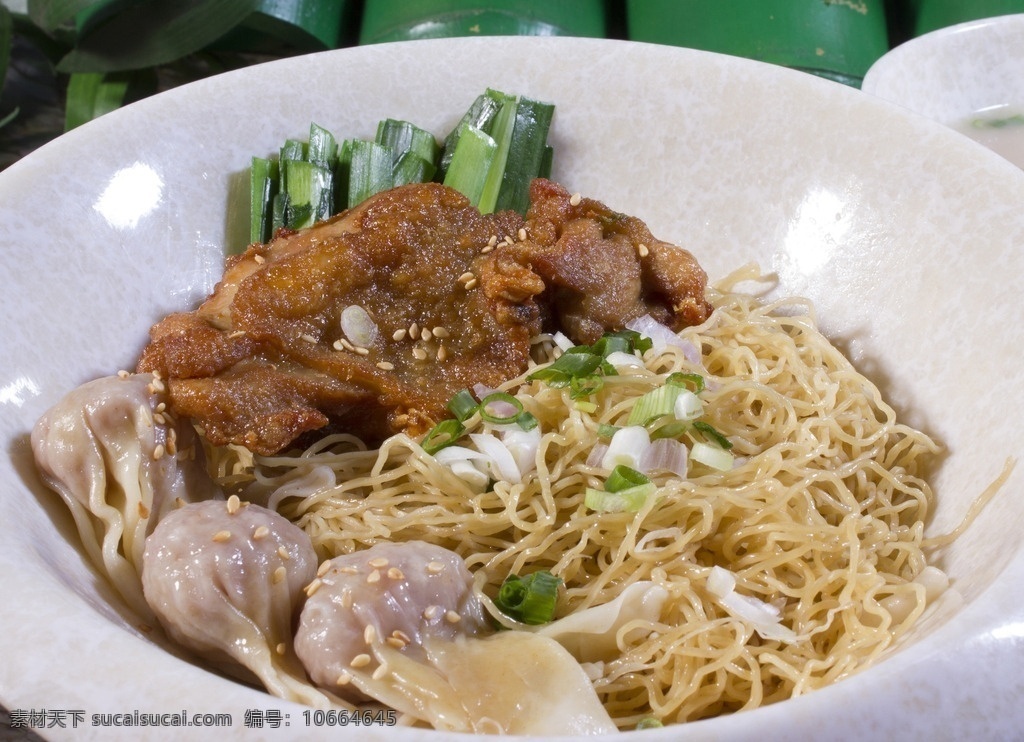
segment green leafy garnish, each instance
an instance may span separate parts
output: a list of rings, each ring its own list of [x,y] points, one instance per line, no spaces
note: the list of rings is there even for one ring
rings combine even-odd
[[[513,574],[508,576],[499,589],[495,604],[501,612],[517,621],[530,625],[539,625],[550,622],[553,618],[557,600],[557,591],[563,580],[553,575],[547,570],[540,570],[523,577]]]

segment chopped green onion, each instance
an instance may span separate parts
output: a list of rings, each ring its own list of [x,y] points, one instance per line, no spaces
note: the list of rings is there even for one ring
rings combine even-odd
[[[250,176],[250,232],[249,239],[250,243],[268,242],[272,234],[272,206],[274,197],[277,192],[278,174],[278,163],[273,160],[256,157],[251,159]]]
[[[580,350],[583,346],[576,346],[565,353],[548,366],[530,374],[528,379],[546,381],[552,386],[568,386],[571,382],[572,378],[592,375],[601,365],[602,357],[588,352],[586,349]]]
[[[431,455],[444,448],[455,443],[465,431],[463,424],[457,419],[446,419],[439,423],[426,434],[420,445],[425,452]]]
[[[604,385],[604,377],[594,374],[589,376],[575,377],[571,378],[570,383],[570,398],[575,400],[587,398],[600,391]]]
[[[485,397],[480,403],[479,408],[481,418],[485,421],[494,424],[506,424],[515,422],[523,411],[523,406],[521,401],[506,392],[493,392]],[[507,404],[513,406],[513,412],[509,415],[504,416],[493,413],[489,408],[493,404]]]
[[[525,410],[519,414],[515,421],[523,431],[528,431],[538,427],[539,422],[535,416],[529,412]]]
[[[530,625],[539,625],[547,623],[553,619],[557,600],[557,590],[563,579],[554,576],[548,570],[541,570],[524,577],[511,574],[507,577],[499,589],[495,604],[503,613],[520,622]]]
[[[468,128],[461,134],[444,178],[444,184],[457,190],[467,197],[474,206],[479,205],[489,170],[497,153],[498,145],[487,133],[474,128]]]
[[[692,460],[697,461],[717,470],[724,471],[728,471],[732,469],[734,459],[730,452],[719,447],[702,441],[697,441],[691,446],[690,456]]]
[[[604,491],[588,487],[585,491],[584,503],[587,508],[599,512],[637,512],[656,490],[656,486],[647,476],[632,468],[624,465],[617,465],[606,480]]]
[[[447,407],[459,422],[464,422],[475,413],[479,405],[471,393],[467,388],[460,391],[448,402]]]
[[[326,168],[333,168],[336,161],[338,147],[334,136],[327,130],[315,123],[311,123],[308,144],[306,150],[306,160]]]
[[[393,188],[392,157],[390,149],[374,142],[359,140],[351,140],[351,159],[349,167],[348,196],[348,207],[355,207],[374,194]]]
[[[621,426],[612,425],[604,423],[598,425],[597,433],[599,437],[606,438],[611,438],[617,431],[621,429]]]
[[[597,404],[593,402],[583,399],[577,399],[573,405],[574,409],[590,414],[596,412],[597,408]]]
[[[430,181],[436,171],[436,166],[413,152],[405,152],[399,158],[393,169],[393,186],[405,185],[411,183],[420,183]]]
[[[703,421],[694,421],[693,428],[709,438],[721,448],[727,450],[731,449],[733,445],[725,436],[709,424]]]
[[[605,483],[605,491],[615,493],[641,485],[651,484],[651,480],[644,474],[630,467],[620,464],[614,468]]]
[[[310,226],[316,221],[328,216],[333,204],[332,175],[330,170],[315,163],[304,160],[282,160],[283,180],[288,197],[288,206],[285,218],[285,226],[294,229],[300,229]]]
[[[702,375],[694,373],[674,372],[667,377],[666,383],[690,389],[693,393],[698,394],[705,390],[705,380]]]
[[[636,400],[628,418],[627,425],[647,425],[660,418],[673,413],[675,402],[681,391],[680,387],[670,384],[666,384],[646,393]]]
[[[651,484],[641,485],[615,492],[590,488],[585,489],[584,503],[587,508],[596,512],[608,513],[637,512],[642,508],[646,501],[656,490],[656,485]]]
[[[489,89],[486,93],[499,101],[500,108],[488,131],[496,145],[494,156],[481,191],[478,207],[482,213],[494,213],[512,142],[513,131],[516,121],[517,97]]]
[[[650,432],[650,437],[652,441],[654,440],[668,438],[676,439],[691,428],[690,421],[672,420],[653,428]]]
[[[467,129],[472,128],[482,131],[488,130],[500,107],[499,101],[486,93],[478,96],[464,114],[456,126],[446,137],[443,144],[443,149],[440,160],[438,174],[443,183],[445,179],[456,149],[463,134]]]
[[[520,97],[515,108],[515,118],[502,175],[501,185],[494,210],[513,210],[524,214],[529,205],[529,184],[535,177],[547,177],[550,173],[550,147],[546,144],[555,106],[525,97]]]

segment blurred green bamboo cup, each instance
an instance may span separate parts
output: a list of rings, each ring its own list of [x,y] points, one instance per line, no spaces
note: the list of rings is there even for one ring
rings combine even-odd
[[[365,0],[359,40],[361,44],[445,37],[519,35],[605,37],[606,31],[605,0],[491,0],[487,2],[475,0]]]
[[[857,87],[870,66],[889,49],[884,0],[626,0],[626,19],[629,37],[633,40],[682,46],[755,59],[801,70]]]

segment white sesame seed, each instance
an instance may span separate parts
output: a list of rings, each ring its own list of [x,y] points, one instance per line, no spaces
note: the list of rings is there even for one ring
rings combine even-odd
[[[438,614],[440,610],[439,606],[434,605],[430,605],[425,609],[423,613],[423,617],[427,620],[431,620],[435,618]]]
[[[371,676],[373,680],[380,680],[388,674],[391,670],[386,665],[382,664],[375,669]]]
[[[382,370],[389,371],[394,370],[394,364],[385,361],[381,361],[376,364],[377,367]]]
[[[372,645],[378,635],[375,628],[372,624],[368,624],[364,629],[363,637],[364,641],[367,645]]]
[[[287,569],[283,566],[279,566],[272,575],[272,583],[276,585],[283,581],[287,575]]]
[[[395,567],[390,567],[387,572],[387,576],[391,579],[396,580],[400,580],[404,579],[404,574],[399,568]]]
[[[344,347],[341,341],[342,340],[336,340],[332,345],[333,349],[339,351],[344,350]]]
[[[275,649],[278,655],[283,656],[286,652],[286,644],[282,642],[276,645]]]
[[[237,495],[233,494],[226,500],[226,508],[228,513],[233,515],[238,512],[241,504],[240,499]]]
[[[442,361],[446,360],[448,354],[445,346],[441,344],[438,348],[436,355],[437,360]]]
[[[369,355],[370,351],[364,347],[355,347],[354,350],[358,355],[365,356]]]
[[[120,370],[117,372],[117,376],[122,379],[126,379],[130,377],[132,375],[126,370]]]
[[[381,573],[375,569],[366,577],[366,582],[370,584],[374,584],[380,582],[381,578]]]
[[[277,551],[280,557],[285,560],[290,560],[291,556],[286,547],[282,545],[280,545]]]
[[[166,417],[161,413],[157,412],[153,414],[153,421],[160,425],[166,425]]]
[[[331,567],[331,563],[329,560],[325,560],[325,561],[321,563],[317,571],[317,576],[322,577],[329,571]]]
[[[394,341],[399,341],[403,340],[406,336],[408,330],[404,329],[399,329],[394,332],[392,336]]]
[[[388,645],[397,649],[401,649],[408,645],[400,639],[393,636],[389,637],[385,640]]]
[[[467,290],[471,290],[475,288],[478,284],[478,280],[475,278],[465,283],[464,288]]]
[[[438,326],[431,329],[434,336],[441,339],[448,338],[450,335],[449,331],[443,326]]]
[[[370,664],[372,660],[371,656],[368,654],[362,653],[364,654],[359,654],[352,658],[349,664],[354,668],[359,668],[364,667]]]
[[[576,206],[581,203],[582,197],[580,193],[574,193],[570,198],[569,202],[571,206]]]
[[[525,228],[520,228],[518,231],[518,237],[519,241],[525,241],[527,238],[527,232]]]
[[[213,535],[212,540],[216,542],[223,542],[228,540],[232,537],[230,531],[226,530],[222,530],[217,532]]]
[[[648,248],[645,244],[641,243],[637,247],[637,251],[640,257],[645,257],[650,253]]]
[[[258,254],[254,256],[254,260],[258,265],[262,265],[266,262],[264,256]]]
[[[304,333],[299,337],[306,342],[314,344],[318,342],[316,338],[309,334]]]
[[[432,338],[432,334],[430,330],[425,327],[421,332],[420,337],[424,342],[428,341]]]
[[[308,598],[311,596],[322,586],[323,582],[319,578],[315,578],[314,580],[307,585],[304,589]]]
[[[369,566],[375,568],[382,568],[388,566],[389,560],[385,557],[377,557],[369,560],[368,563]]]
[[[419,347],[415,347],[412,351],[413,357],[418,360],[425,360],[427,357],[427,353],[423,348]]]
[[[165,446],[162,444],[157,444],[154,448],[152,456],[153,460],[160,460],[165,454]]]
[[[262,525],[257,527],[254,531],[252,536],[253,540],[260,540],[266,537],[269,533],[269,529],[265,526]]]
[[[437,574],[441,572],[445,569],[445,563],[438,561],[431,561],[427,563],[426,568],[427,572],[433,574]]]
[[[358,569],[350,565],[346,565],[339,568],[339,572],[346,574],[353,575],[358,574]]]
[[[391,637],[405,644],[411,643],[411,639],[404,631],[397,629],[392,632]]]
[[[459,283],[464,283],[475,278],[475,274],[469,271],[462,273],[458,279]]]
[[[497,244],[498,240],[498,239],[497,235],[492,235],[489,239],[487,245],[492,248]]]
[[[449,623],[457,623],[461,620],[461,616],[455,611],[450,610],[445,613],[445,620]]]
[[[418,339],[420,333],[420,329],[418,323],[414,322],[410,325],[408,333],[410,338],[414,340]]]
[[[353,602],[353,598],[352,593],[350,589],[346,588],[341,595],[340,602],[343,608],[348,609],[352,607]]]
[[[336,685],[341,686],[346,686],[351,682],[352,678],[351,674],[347,672],[342,672],[338,677],[336,681]]]

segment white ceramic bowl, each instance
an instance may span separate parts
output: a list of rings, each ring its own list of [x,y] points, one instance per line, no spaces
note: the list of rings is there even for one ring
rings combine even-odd
[[[950,451],[933,480],[940,502],[927,531],[944,533],[963,517],[971,501],[1023,447],[1024,381],[1018,355],[1024,336],[1018,277],[1024,274],[1024,173],[940,125],[838,84],[775,66],[684,49],[598,40],[480,38],[365,47],[290,60],[227,74],[141,102],[73,131],[0,174],[0,264],[4,278],[0,422],[5,454],[0,462],[0,701],[12,710],[83,711],[80,728],[39,730],[56,739],[181,739],[182,730],[91,727],[93,713],[231,713],[230,729],[188,729],[188,738],[441,740],[433,731],[305,727],[300,708],[216,676],[171,654],[132,628],[126,610],[85,561],[64,506],[37,481],[26,439],[38,416],[70,388],[93,377],[133,365],[151,323],[168,310],[190,308],[219,278],[232,183],[254,153],[270,154],[287,136],[303,136],[311,119],[347,136],[370,136],[381,117],[410,118],[442,134],[487,85],[556,102],[554,177],[571,188],[646,219],[656,235],[691,248],[715,279],[754,259],[780,275],[784,292],[804,294],[816,301],[824,329],[881,387],[907,420],[944,441]],[[1004,739],[1024,728],[1020,699],[1024,681],[1024,555],[1020,554],[1024,468],[1019,468],[1000,494],[942,559],[954,584],[903,645],[874,667],[829,688],[764,709],[635,735],[640,739],[909,739]],[[277,709],[290,726],[246,730],[242,720],[249,709]]]
[[[1024,168],[1024,124],[998,130],[989,127],[972,125],[971,121],[1024,115],[1024,14],[1001,16],[963,23],[931,32],[901,44],[877,60],[865,75],[861,89],[865,92],[896,103],[958,130],[1006,156]]]

